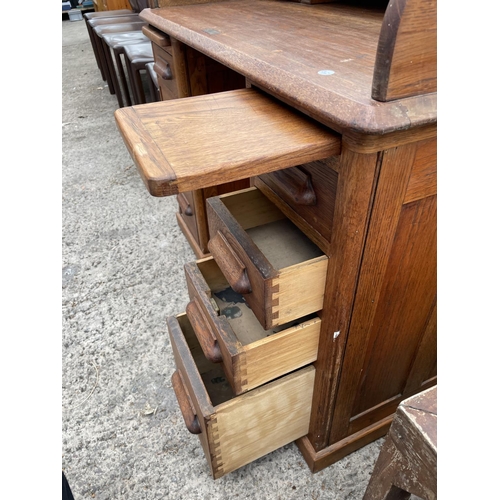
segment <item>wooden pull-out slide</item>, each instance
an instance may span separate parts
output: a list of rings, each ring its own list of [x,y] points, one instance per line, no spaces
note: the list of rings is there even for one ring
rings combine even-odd
[[[231,91],[121,108],[115,112],[116,122],[126,145],[150,193],[154,196],[166,196],[230,182],[340,154],[341,140],[339,135],[274,99],[254,89],[242,89]]]

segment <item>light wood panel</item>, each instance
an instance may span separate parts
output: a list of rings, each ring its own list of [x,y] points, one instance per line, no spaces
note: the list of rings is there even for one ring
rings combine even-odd
[[[148,104],[119,109],[115,113],[116,122],[128,149],[150,193],[155,196],[164,196],[216,185],[339,154],[340,150],[340,140],[339,136],[293,110],[281,105],[273,99],[253,89],[242,89],[223,93]]]
[[[185,387],[186,397],[192,404],[200,429],[199,436],[214,478],[220,477],[266,454],[299,438],[307,433],[311,409],[312,393],[314,384],[315,368],[310,365],[249,392],[236,397],[232,396],[226,384],[212,383],[214,376],[221,368],[207,361],[200,349],[186,315],[182,314],[176,318],[170,317],[167,321],[172,348],[177,368]]]
[[[244,296],[246,302],[265,329],[292,321],[322,309],[324,289],[320,287],[325,283],[324,274],[328,266],[328,257],[302,233],[287,218],[281,217],[273,222],[269,222],[269,213],[275,218],[274,211],[280,212],[275,206],[273,212],[261,211],[261,203],[264,207],[270,203],[257,188],[207,200],[207,211],[210,233],[209,249],[233,289]],[[263,225],[258,223],[258,217],[246,217],[253,214],[252,203],[255,207],[255,213],[262,214]],[[233,216],[230,209],[233,206],[238,208],[239,219]],[[249,196],[252,192],[255,196],[247,207],[244,202],[250,200]],[[243,201],[244,211],[239,204],[240,195]]]
[[[217,408],[217,414],[212,426],[216,454],[214,458],[220,465],[215,477],[222,476],[306,434],[308,430],[315,371],[311,365],[278,380],[245,394]]]
[[[317,316],[268,330],[264,330],[253,313],[244,303],[242,297],[232,291],[213,258],[185,264],[185,272],[189,295],[191,300],[186,311],[201,346],[208,357],[224,364],[224,370],[235,393],[241,394],[315,361],[317,355],[320,320]]]

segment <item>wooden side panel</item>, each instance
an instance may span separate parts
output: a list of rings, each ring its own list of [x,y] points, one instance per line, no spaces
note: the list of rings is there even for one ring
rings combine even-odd
[[[404,398],[408,397],[413,394],[424,389],[430,385],[434,385],[437,381],[437,303],[435,303],[431,313],[420,345],[414,362],[411,369],[405,389],[402,396]]]
[[[394,412],[398,404],[408,393],[406,386],[421,390],[424,383],[432,383],[432,372],[435,367],[433,313],[436,297],[436,211],[437,200],[435,195],[423,197],[425,183],[414,189],[421,172],[425,172],[434,142],[422,141],[386,151],[383,159],[358,287],[344,360],[344,367],[335,408],[330,443],[335,443]],[[420,193],[419,200],[405,203],[408,198],[408,189]],[[427,192],[433,193],[434,187],[427,186]]]
[[[176,218],[179,226],[181,230],[188,242],[197,258],[203,258],[207,256],[207,255],[200,247],[198,242],[188,227],[185,223],[184,220],[179,213],[176,213]]]
[[[362,155],[353,152],[343,144],[339,168],[339,176],[336,192],[331,245],[331,255],[328,266],[323,310],[321,314],[322,324],[318,359],[315,365],[317,370],[313,406],[308,439],[316,451],[327,447],[340,372],[355,293],[359,267],[368,226],[368,217],[376,182],[379,159],[379,154]]]
[[[363,380],[358,390],[357,401],[353,409],[354,414],[362,412],[404,391],[410,371],[428,322],[429,312],[433,310],[436,294],[436,197],[429,197],[403,207],[390,258],[378,307],[370,331],[370,339],[363,368]]]
[[[405,196],[404,203],[409,203],[420,199],[424,197],[437,194],[437,138],[433,138],[419,143],[416,153],[415,161],[409,181]]]
[[[303,436],[308,431],[315,372],[314,367],[309,366],[301,370],[249,392],[216,408],[216,420],[213,424],[212,431],[214,438],[214,450],[217,455],[215,459],[220,466],[214,477],[219,477]]]
[[[177,200],[179,208],[179,216],[183,219],[184,223],[195,240],[199,245],[198,231],[195,201],[193,196],[193,192],[185,192],[177,195]]]
[[[380,34],[372,86],[372,98],[381,101],[389,101],[437,91],[437,4],[436,0],[391,0],[386,11]]]

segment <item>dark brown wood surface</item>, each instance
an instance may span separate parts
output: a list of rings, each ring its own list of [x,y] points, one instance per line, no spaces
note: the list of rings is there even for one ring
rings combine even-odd
[[[303,5],[291,2],[280,2],[264,0],[236,0],[216,3],[143,10],[140,15],[145,21],[248,78],[253,83],[337,131],[342,132],[348,129],[371,134],[381,134],[436,122],[436,96],[432,94],[412,97],[394,102],[382,103],[372,100],[371,93],[377,46],[384,15],[384,9],[371,9],[341,4]]]
[[[416,161],[419,157],[417,153],[425,144],[416,143],[384,152],[365,251],[344,360],[349,369],[343,371],[333,419],[338,423],[332,429],[330,444],[378,419],[393,413],[403,397],[409,374],[415,361],[435,303],[436,289],[436,198],[431,191],[429,196],[408,204],[404,203],[408,181],[415,170],[420,171]],[[423,383],[428,379],[428,373],[420,373],[413,374]]]
[[[255,179],[255,185],[283,211],[314,243],[320,247],[325,254],[330,255],[330,244],[338,178],[337,168],[338,170],[339,156],[324,160],[310,163],[272,173],[262,175]],[[314,196],[314,201],[305,203],[301,197],[297,198],[297,193],[303,191],[311,200]]]
[[[320,335],[320,347],[316,364],[316,374],[314,396],[310,427],[308,438],[316,451],[329,445],[329,434],[332,427],[333,406],[342,367],[342,360],[351,318],[352,305],[356,291],[359,268],[363,253],[363,249],[369,222],[369,214],[375,189],[379,165],[379,154],[360,155],[343,146],[339,169],[339,175],[336,192],[331,243],[331,256],[329,261],[323,310],[321,314],[322,328]]]
[[[238,89],[246,87],[245,77],[194,49],[188,46],[185,46],[190,88],[190,95],[194,96],[221,92]]]

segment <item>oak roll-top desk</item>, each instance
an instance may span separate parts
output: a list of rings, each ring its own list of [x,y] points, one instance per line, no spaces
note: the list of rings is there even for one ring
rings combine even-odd
[[[177,365],[189,362],[172,379],[189,429],[198,432],[215,478],[235,469],[260,455],[294,439],[312,471],[318,471],[386,433],[400,401],[437,383],[436,348],[436,1],[397,0],[375,9],[350,2],[309,5],[269,0],[239,0],[145,9],[140,16],[149,24],[151,37],[163,35],[178,55],[187,52],[187,47],[246,79],[244,89],[117,110],[117,125],[150,193],[158,197],[218,186],[223,180],[236,181],[251,177],[255,186],[238,193],[207,199],[211,257],[185,268],[191,301],[178,323],[169,317],[169,329]],[[279,393],[297,416],[297,428],[268,449],[254,445],[254,456],[224,458],[225,440],[238,439],[223,430],[226,407],[208,399],[180,331],[193,328],[206,358],[221,361],[237,401],[268,401],[273,406]],[[274,356],[299,358],[311,341],[313,356],[288,364],[283,360],[282,373],[270,370],[268,378],[249,385],[251,369],[270,354],[261,350],[263,341],[241,347],[230,335],[225,319],[214,316],[210,280],[217,284],[219,274],[232,288],[241,292],[266,331],[292,317],[309,336],[276,343],[276,352],[269,337],[264,341]],[[253,224],[242,211],[286,219],[314,246],[306,261],[283,269],[274,267],[268,273],[271,279],[257,275],[268,263],[247,240]],[[267,441],[266,425],[273,427],[272,434],[288,433],[274,422],[262,424],[258,443]],[[322,296],[297,304],[294,297],[309,297],[316,289],[307,283],[315,283]],[[200,77],[184,67],[184,85]],[[186,59],[178,59],[170,64],[176,75]],[[201,330],[211,324],[216,332],[206,336]],[[289,279],[290,269],[300,272],[295,282]],[[302,405],[289,395],[301,394]],[[283,416],[283,407],[272,410]]]

